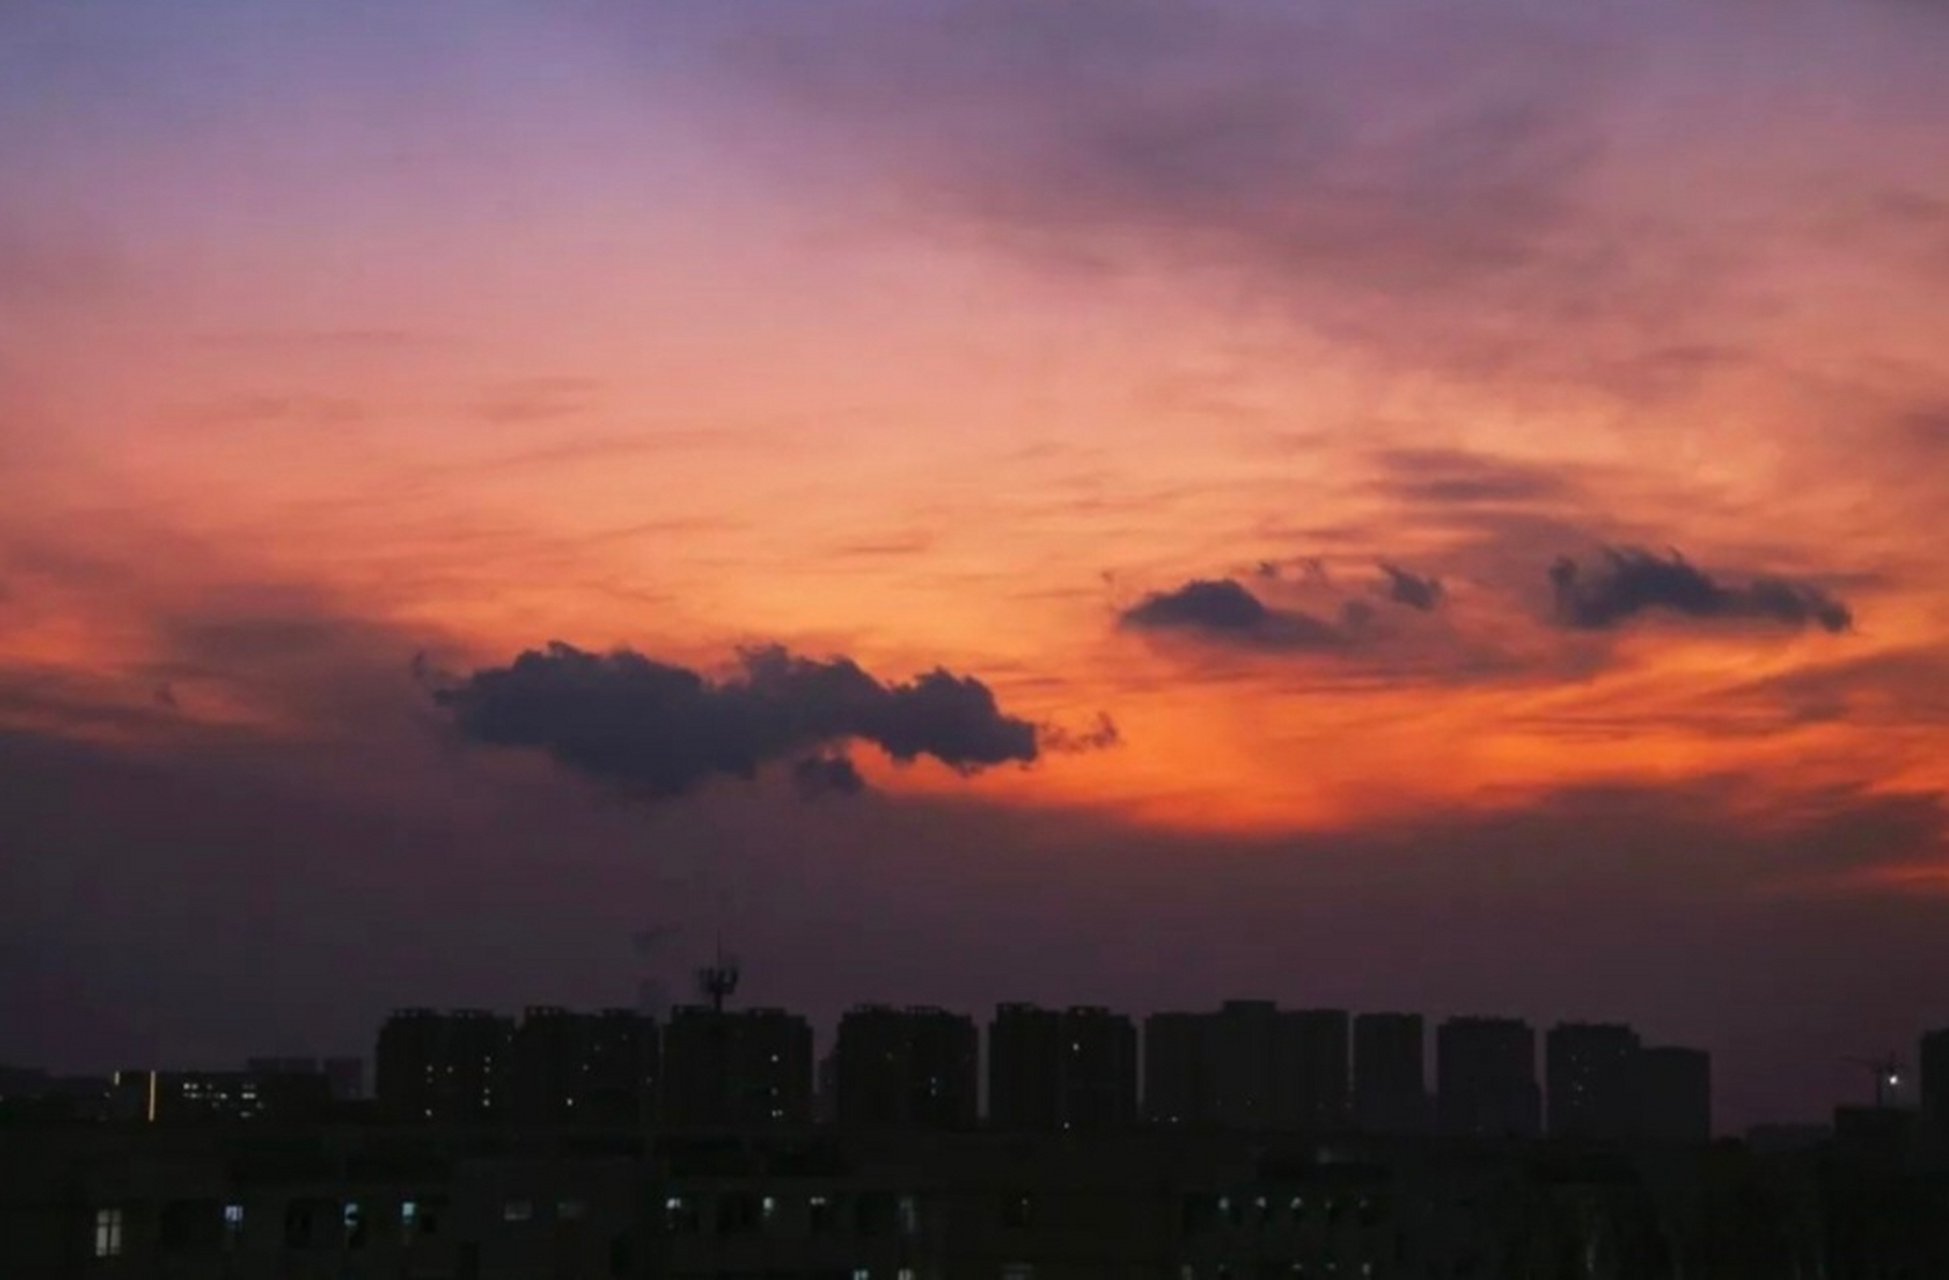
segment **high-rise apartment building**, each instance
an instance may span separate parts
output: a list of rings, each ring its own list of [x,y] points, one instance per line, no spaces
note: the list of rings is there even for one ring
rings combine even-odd
[[[1343,1010],[1282,1010],[1270,1001],[1228,1001],[1214,1014],[1157,1014],[1146,1020],[1146,1114],[1156,1123],[1264,1131],[1341,1128],[1349,1114],[1349,1018]]]
[[[1312,1009],[1280,1012],[1275,1050],[1275,1128],[1333,1132],[1347,1128],[1351,1119],[1350,1058],[1350,1016],[1345,1010]]]
[[[1209,1104],[1210,1090],[1206,1080],[1206,1048],[1205,1015],[1179,1012],[1153,1013],[1145,1018],[1143,1037],[1143,1112],[1149,1124],[1176,1127],[1204,1127],[1210,1125]]]
[[[629,1009],[613,1009],[592,1013],[549,1007],[531,1007],[511,1037],[507,1059],[507,1103],[510,1116],[523,1123],[633,1125],[652,1118],[659,1062],[657,1026],[650,1017]]]
[[[1564,1023],[1553,1026],[1545,1037],[1546,1128],[1551,1137],[1593,1141],[1618,1142],[1630,1139],[1638,1128],[1640,1108],[1640,1040],[1634,1029],[1622,1024]]]
[[[1540,1131],[1540,1108],[1534,1031],[1527,1022],[1508,1018],[1460,1017],[1446,1020],[1437,1029],[1437,1111],[1440,1131],[1456,1136],[1533,1137]]]
[[[678,1127],[758,1127],[805,1124],[810,1120],[813,1079],[812,1031],[803,1017],[778,1009],[715,1010],[707,1006],[676,1007],[663,1034],[662,1113],[666,1123]]]
[[[1925,1138],[1935,1158],[1949,1163],[1949,1027],[1925,1033],[1918,1046],[1920,1102]]]
[[[1024,1131],[1110,1130],[1131,1126],[1137,1117],[1137,1035],[1130,1018],[1098,1007],[1080,1007],[1058,1010],[1023,1004],[1000,1005],[990,1026],[988,1051],[989,1117],[995,1128]]]
[[[896,1008],[862,1005],[846,1013],[839,1023],[834,1060],[837,1122],[843,1127],[859,1129],[970,1129],[978,1121],[978,1033],[972,1018],[937,1008]]]
[[[444,1013],[423,1009],[408,1009],[394,1013],[381,1028],[375,1052],[375,1094],[381,1113],[395,1120],[448,1123],[478,1123],[503,1117],[506,1059],[513,1028],[512,1020],[481,1010],[460,1010]]]
[[[1637,1137],[1649,1143],[1676,1145],[1701,1145],[1710,1141],[1712,1133],[1710,1057],[1705,1051],[1680,1047],[1664,1046],[1642,1048],[1638,1055],[1638,1108]]]
[[[1365,1132],[1395,1135],[1422,1133],[1429,1123],[1424,1064],[1424,1020],[1418,1013],[1370,1013],[1358,1015],[1353,1021],[1353,1081],[1355,1126]]]

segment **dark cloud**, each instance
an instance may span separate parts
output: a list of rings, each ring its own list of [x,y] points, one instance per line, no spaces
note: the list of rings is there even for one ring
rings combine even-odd
[[[1560,469],[1549,469],[1529,463],[1461,449],[1433,448],[1395,448],[1380,451],[1373,460],[1380,474],[1376,486],[1381,493],[1417,506],[1459,507],[1521,505],[1558,501],[1574,497],[1577,490],[1570,476]]]
[[[1039,741],[1044,750],[1052,752],[1079,753],[1110,749],[1122,744],[1121,730],[1107,712],[1099,712],[1089,728],[1081,730],[1070,730],[1054,725],[1043,726],[1039,731]]]
[[[574,771],[642,797],[681,796],[712,776],[753,777],[761,767],[822,745],[850,739],[874,742],[901,763],[926,754],[960,771],[1038,758],[1036,726],[1001,712],[991,691],[981,681],[937,669],[904,684],[883,684],[847,658],[812,661],[775,646],[744,651],[738,676],[717,683],[695,671],[626,650],[597,655],[556,641],[541,651],[526,651],[507,667],[484,669],[433,695],[467,738],[487,744],[540,749]]]
[[[1232,579],[1208,580],[1192,580],[1173,591],[1151,594],[1124,612],[1121,618],[1126,625],[1150,629],[1182,629],[1229,633],[1254,631],[1265,626],[1272,616],[1271,611],[1250,591]]]
[[[829,795],[855,796],[865,790],[866,782],[849,755],[835,753],[810,756],[798,760],[792,767],[793,783],[799,794],[807,800]]]
[[[1667,558],[1638,548],[1605,548],[1601,563],[1586,568],[1567,556],[1556,561],[1549,571],[1559,621],[1577,629],[1598,630],[1615,627],[1649,611],[1669,612],[1696,619],[1750,619],[1798,628],[1815,625],[1832,633],[1850,629],[1853,619],[1847,605],[1817,587],[1773,577],[1758,577],[1743,586],[1724,585],[1674,552]]]
[[[1270,608],[1236,580],[1226,579],[1196,579],[1170,591],[1152,593],[1119,614],[1122,627],[1150,632],[1179,632],[1244,646],[1289,649],[1327,649],[1343,645],[1347,638],[1339,628],[1303,612]]]
[[[1396,603],[1424,612],[1430,611],[1439,606],[1445,596],[1445,588],[1438,578],[1421,576],[1388,562],[1381,562],[1379,567],[1387,578],[1384,588],[1387,598]]]

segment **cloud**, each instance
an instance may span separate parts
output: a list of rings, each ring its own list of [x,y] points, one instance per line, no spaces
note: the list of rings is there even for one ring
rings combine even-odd
[[[1048,5],[1028,0],[980,0],[918,10],[878,3],[821,6],[816,19],[769,10],[733,42],[738,68],[784,99],[792,142],[774,141],[783,163],[811,155],[860,159],[868,171],[849,188],[903,196],[926,230],[1006,250],[1046,270],[1102,275],[1172,273],[1222,297],[1259,303],[1322,335],[1427,367],[1445,363],[1482,377],[1522,369],[1633,386],[1688,376],[1694,365],[1666,353],[1698,349],[1704,299],[1740,260],[1683,218],[1647,214],[1604,198],[1606,184],[1638,154],[1613,104],[1635,92],[1636,58],[1668,34],[1632,17],[1511,5],[1331,7],[1246,2],[1195,11],[1147,0]]]
[[[1748,619],[1801,628],[1814,624],[1831,633],[1849,630],[1854,622],[1849,607],[1820,588],[1775,577],[1758,577],[1741,587],[1721,583],[1674,552],[1667,559],[1638,548],[1605,548],[1602,563],[1588,569],[1567,556],[1556,560],[1549,571],[1559,621],[1576,629],[1601,630],[1618,626],[1645,612],[1659,610],[1697,619]]]
[[[1439,606],[1446,594],[1443,585],[1438,578],[1420,576],[1393,564],[1381,562],[1379,567],[1387,578],[1384,588],[1386,597],[1394,602],[1422,612],[1428,612]]]
[[[1184,633],[1244,646],[1290,649],[1329,649],[1343,645],[1347,638],[1340,628],[1305,613],[1270,608],[1239,582],[1229,578],[1193,580],[1171,591],[1151,593],[1119,615],[1122,627],[1143,631]]]
[[[1043,749],[1050,752],[1079,753],[1110,749],[1122,744],[1121,730],[1107,712],[1099,712],[1091,726],[1082,730],[1070,730],[1054,725],[1046,725],[1040,728],[1038,736]]]
[[[792,776],[795,788],[803,798],[814,799],[827,795],[855,796],[865,790],[867,784],[850,757],[837,753],[810,756],[800,759],[793,765]]]
[[[714,775],[751,779],[761,767],[807,750],[849,739],[874,742],[903,764],[926,754],[964,773],[1007,762],[1032,762],[1039,751],[1036,726],[1001,712],[992,693],[981,681],[937,669],[904,684],[883,684],[846,657],[812,661],[775,646],[743,651],[738,675],[717,683],[691,669],[655,660],[628,649],[598,655],[555,641],[544,650],[524,652],[508,666],[477,670],[458,685],[433,693],[466,738],[491,745],[539,749],[574,771],[642,797],[681,796]]]
[[[1396,447],[1378,451],[1373,460],[1379,472],[1376,491],[1416,506],[1451,508],[1522,506],[1576,499],[1578,492],[1571,476],[1562,468],[1545,468],[1528,462],[1461,449]]]

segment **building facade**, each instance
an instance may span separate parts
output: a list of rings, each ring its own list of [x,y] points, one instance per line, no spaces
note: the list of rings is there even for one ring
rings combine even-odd
[[[1353,1021],[1353,1082],[1355,1127],[1367,1133],[1408,1135],[1423,1132],[1429,1123],[1425,1072],[1424,1021],[1418,1013],[1370,1013],[1358,1015]]]
[[[678,1006],[664,1032],[660,1114],[664,1124],[679,1128],[758,1128],[807,1124],[810,1120],[813,1084],[813,1039],[810,1025],[801,1016],[777,1009],[715,1010],[706,1006]]]
[[[978,1121],[979,1041],[973,1018],[936,1008],[897,1008],[863,1005],[845,1013],[839,1022],[833,1060],[837,1123],[843,1128],[957,1130],[974,1128]]]
[[[1545,1037],[1546,1129],[1552,1137],[1597,1141],[1625,1141],[1635,1136],[1640,1124],[1640,1040],[1635,1030],[1622,1024],[1564,1023],[1553,1026]]]
[[[1702,1050],[1672,1046],[1642,1048],[1639,1055],[1639,1111],[1637,1136],[1648,1143],[1672,1145],[1702,1145],[1712,1139],[1712,1080],[1709,1054]]]
[[[1537,1083],[1535,1034],[1529,1024],[1515,1018],[1459,1017],[1445,1020],[1437,1029],[1437,1112],[1440,1132],[1455,1137],[1533,1137],[1541,1131],[1540,1091]]]
[[[989,1125],[1007,1131],[1042,1132],[1073,1131],[1096,1132],[1130,1127],[1136,1123],[1138,1095],[1138,1050],[1135,1024],[1126,1016],[1093,1006],[1057,1010],[1022,1004],[1000,1005],[990,1026],[988,1047]]]
[[[374,1056],[376,1102],[382,1115],[395,1122],[476,1123],[502,1118],[506,1113],[504,1090],[506,1059],[514,1027],[512,1020],[486,1011],[469,1009],[446,1012],[410,1008],[394,1013],[380,1029]]]
[[[648,1016],[626,1008],[580,1013],[552,1006],[529,1008],[511,1039],[508,1052],[507,1097],[509,1112],[518,1123],[640,1125],[655,1116],[660,1055],[657,1024]]]

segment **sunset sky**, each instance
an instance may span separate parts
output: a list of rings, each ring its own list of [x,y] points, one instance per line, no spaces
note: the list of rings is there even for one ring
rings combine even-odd
[[[748,998],[830,1018],[849,1001],[1109,1003],[1138,1013],[1256,995],[1292,1004],[1635,1021],[1649,1038],[1712,1048],[1722,1123],[1816,1115],[1869,1083],[1846,1059],[1901,1051],[1949,1012],[1949,8],[1922,0],[1642,0],[1638,3],[1056,0],[416,0],[3,0],[0,37],[0,1058],[77,1069],[364,1049],[392,1005],[631,1004],[647,975],[677,991],[719,932],[746,960]]]

